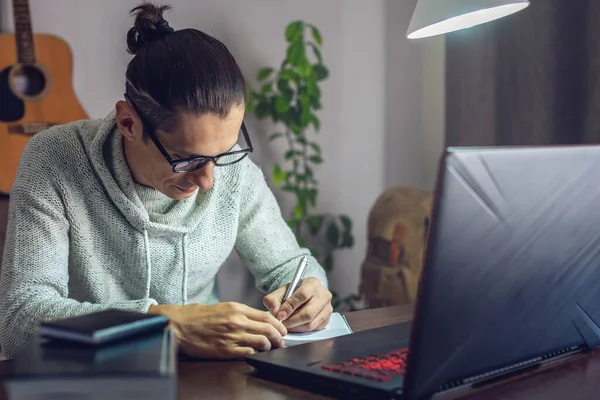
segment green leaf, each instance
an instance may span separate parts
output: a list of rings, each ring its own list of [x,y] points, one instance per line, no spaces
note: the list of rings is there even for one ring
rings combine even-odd
[[[319,164],[323,162],[323,160],[320,155],[313,155],[309,157],[310,161],[316,164]]]
[[[296,78],[297,74],[293,70],[289,69],[283,69],[280,73],[279,75],[280,79],[289,80],[293,80]]]
[[[354,243],[354,239],[352,235],[350,233],[346,232],[342,235],[342,247],[346,247],[349,248],[353,247]]]
[[[296,191],[296,195],[298,200],[298,204],[300,207],[302,211],[303,216],[304,215],[306,208],[306,199],[305,192],[302,188],[298,187]]]
[[[306,84],[307,94],[311,97],[317,97],[320,95],[320,91],[318,87],[316,79],[308,79]]]
[[[284,191],[290,192],[294,192],[296,191],[296,187],[291,185],[284,185],[281,189]]]
[[[308,44],[312,47],[313,53],[319,64],[320,64],[323,62],[321,52],[314,43],[310,43]]]
[[[319,81],[327,78],[329,74],[328,69],[322,64],[314,64],[313,69],[317,75],[317,78]]]
[[[296,41],[301,40],[304,28],[303,23],[302,21],[294,21],[289,24],[286,28],[285,33],[285,37],[288,42]]]
[[[279,117],[280,117],[282,122],[288,127],[292,119],[292,114],[290,110],[288,110],[288,112],[280,114]]]
[[[320,46],[322,45],[322,39],[321,35],[319,31],[316,27],[312,26],[311,27],[312,35],[315,42]]]
[[[284,156],[285,161],[286,160],[291,160],[289,159],[293,158],[294,154],[295,154],[294,150],[287,150]]]
[[[275,133],[274,133],[269,136],[268,140],[271,141],[283,136],[283,133],[279,132]]]
[[[311,98],[311,107],[316,110],[322,109],[321,108],[321,104],[318,98],[312,97]]]
[[[311,119],[312,113],[311,113],[309,108],[307,107],[305,108],[303,108],[301,116],[301,124],[303,128],[306,128],[311,121]]]
[[[308,109],[310,105],[310,98],[308,94],[306,93],[302,93],[300,96],[300,103],[303,109]]]
[[[313,114],[311,120],[316,131],[319,131],[320,129],[320,121],[317,116]]]
[[[321,152],[321,149],[319,145],[317,143],[313,142],[311,142],[310,145],[314,151],[318,154],[322,153]]]
[[[341,221],[345,232],[351,232],[352,228],[352,222],[348,216],[342,215],[340,218]]]
[[[326,272],[330,272],[333,268],[333,257],[331,253],[326,256],[323,264],[323,268],[324,268]]]
[[[261,81],[269,77],[273,72],[273,68],[269,67],[264,67],[259,70],[257,74],[257,80]]]
[[[300,219],[301,218],[303,214],[303,210],[300,204],[299,204],[294,208],[293,213],[293,214],[296,219]]]
[[[302,132],[303,128],[299,124],[294,121],[290,122],[290,129],[291,129],[293,133],[298,134]]]
[[[285,97],[281,96],[277,96],[275,99],[275,108],[278,113],[284,113],[288,111],[290,106],[289,101]]]
[[[339,231],[337,226],[335,223],[331,223],[328,228],[326,234],[328,241],[332,246],[337,247],[339,239]]]
[[[302,237],[298,237],[298,245],[303,248],[307,247],[306,239]]]
[[[270,114],[270,107],[268,102],[266,101],[262,101],[257,104],[254,111],[256,116],[260,119],[264,118]]]
[[[272,175],[273,180],[274,184],[279,185],[286,177],[286,173],[282,171],[279,165],[275,164]]]
[[[305,172],[306,170],[306,175],[307,177],[312,178],[313,176],[313,172],[312,168],[308,167],[306,167]]]
[[[309,230],[312,235],[316,235],[320,230],[323,222],[323,217],[315,215],[313,215],[307,218],[307,220]]]
[[[290,86],[287,80],[281,79],[279,79],[277,83],[277,89],[282,92],[287,92],[290,90]]]
[[[300,61],[297,67],[298,74],[302,77],[306,78],[306,77],[310,76],[310,75],[312,71],[312,67],[310,63],[306,57],[303,57]]]
[[[316,207],[316,201],[317,193],[318,193],[316,189],[310,189],[306,191],[306,193],[308,200],[312,207]]]
[[[263,95],[268,93],[272,91],[273,89],[273,82],[269,82],[261,87],[261,91],[260,91]]]
[[[297,221],[295,220],[289,220],[291,221],[287,221],[288,226],[292,229],[295,229],[297,225]]]
[[[246,112],[251,113],[253,112],[254,108],[254,100],[253,96],[248,96],[247,100],[246,101]]]
[[[294,42],[288,47],[287,52],[287,58],[290,64],[297,67],[299,66],[303,59],[305,59],[305,47],[303,42]]]

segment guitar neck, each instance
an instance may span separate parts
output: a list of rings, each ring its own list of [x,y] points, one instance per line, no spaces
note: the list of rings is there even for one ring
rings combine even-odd
[[[13,10],[15,26],[15,33],[18,57],[19,64],[34,64],[36,61],[31,22],[28,0],[13,0]]]

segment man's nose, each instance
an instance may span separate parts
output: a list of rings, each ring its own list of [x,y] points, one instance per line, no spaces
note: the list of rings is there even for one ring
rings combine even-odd
[[[213,175],[214,163],[210,160],[204,167],[196,171],[187,174],[187,178],[189,182],[197,186],[204,191],[211,189],[213,185]]]

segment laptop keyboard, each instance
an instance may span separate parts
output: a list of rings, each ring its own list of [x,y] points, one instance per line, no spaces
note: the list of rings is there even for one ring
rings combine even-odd
[[[408,352],[407,347],[380,355],[375,355],[359,358],[355,358],[346,362],[335,364],[322,366],[321,368],[328,371],[336,372],[353,376],[357,376],[376,381],[384,382],[389,381],[398,375],[404,375],[406,368],[406,364]]]

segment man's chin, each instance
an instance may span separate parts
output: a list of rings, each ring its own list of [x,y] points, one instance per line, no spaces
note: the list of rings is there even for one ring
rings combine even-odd
[[[174,185],[170,187],[170,188],[168,196],[174,199],[181,199],[188,198],[194,195],[194,194],[198,189],[198,187],[188,189],[180,188],[178,185]]]

